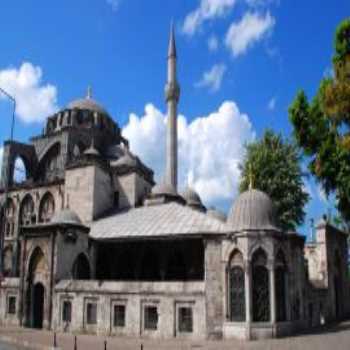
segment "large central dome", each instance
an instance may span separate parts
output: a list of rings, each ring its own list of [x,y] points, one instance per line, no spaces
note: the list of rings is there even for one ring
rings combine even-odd
[[[69,102],[68,108],[71,109],[89,110],[90,111],[108,115],[108,112],[98,103],[93,99],[89,97],[84,98],[75,100],[70,103]]]
[[[249,190],[241,194],[234,203],[230,211],[227,221],[231,229],[236,232],[247,230],[279,230],[277,227],[275,212],[273,203],[269,196],[263,192],[253,189],[249,189]]]
[[[85,98],[78,99],[71,102],[68,106],[69,109],[73,109],[88,110],[93,112],[97,112],[101,114],[105,114],[108,115],[108,112],[99,103],[95,101],[92,97],[91,87],[88,87],[87,94]]]

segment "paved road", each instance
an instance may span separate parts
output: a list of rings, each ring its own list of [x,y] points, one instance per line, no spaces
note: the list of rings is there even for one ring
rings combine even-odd
[[[21,347],[20,347],[13,345],[6,344],[0,341],[0,350],[25,350],[25,348]]]
[[[293,337],[248,342],[234,341],[200,341],[172,340],[166,341],[145,339],[125,338],[107,338],[107,350],[140,350],[143,343],[143,350],[350,350],[350,321],[331,327],[316,331],[311,334],[306,334]],[[52,349],[53,334],[52,332],[23,329],[16,329],[0,328],[0,339],[13,339],[17,341],[24,341],[35,349]],[[104,342],[106,338],[97,336],[85,335],[78,335],[78,350],[104,350]],[[62,350],[72,350],[74,337],[70,334],[57,334],[58,347]],[[3,345],[0,340],[0,350],[25,350],[20,347]]]

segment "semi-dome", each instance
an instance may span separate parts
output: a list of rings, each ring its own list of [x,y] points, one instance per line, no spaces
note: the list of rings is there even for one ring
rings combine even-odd
[[[235,232],[247,230],[279,230],[277,227],[274,206],[272,201],[266,193],[255,189],[250,189],[240,195],[233,205],[228,216],[227,222],[232,230]]]
[[[52,223],[57,224],[67,224],[78,225],[82,225],[82,223],[79,217],[75,212],[70,209],[63,209],[54,215],[51,221]]]

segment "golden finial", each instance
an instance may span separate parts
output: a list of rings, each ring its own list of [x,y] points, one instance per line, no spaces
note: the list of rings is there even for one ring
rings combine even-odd
[[[91,99],[92,97],[92,89],[90,85],[87,87],[87,93],[86,97],[87,99]]]

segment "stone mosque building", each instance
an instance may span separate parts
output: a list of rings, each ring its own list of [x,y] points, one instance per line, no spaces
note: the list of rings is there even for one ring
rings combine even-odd
[[[17,326],[49,329],[58,331],[155,338],[230,338],[255,339],[288,335],[313,326],[343,319],[349,312],[348,256],[347,235],[323,220],[316,226],[315,239],[309,244],[297,232],[281,232],[272,201],[265,193],[251,188],[235,200],[227,217],[204,206],[196,192],[188,188],[182,192],[177,189],[177,107],[180,91],[176,76],[176,50],[173,30],[170,36],[168,56],[168,76],[165,91],[168,113],[165,175],[163,183],[155,184],[153,171],[129,150],[128,142],[121,134],[121,129],[109,113],[88,94],[86,98],[75,100],[66,107],[48,118],[42,134],[32,138],[28,144],[12,141],[4,142],[4,155],[1,173],[1,251],[0,326]],[[19,184],[14,176],[16,158],[21,158],[25,166],[26,179]]]

